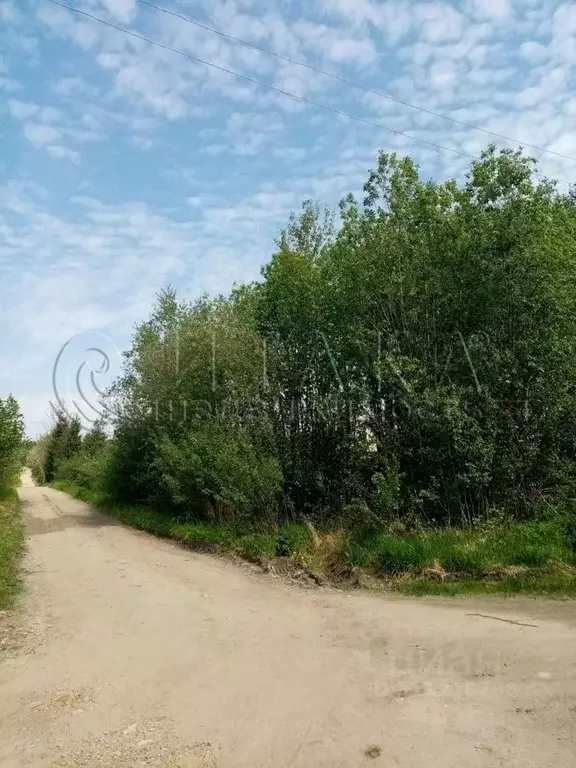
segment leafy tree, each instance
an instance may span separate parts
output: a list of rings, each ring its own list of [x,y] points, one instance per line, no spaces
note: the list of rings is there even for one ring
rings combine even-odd
[[[15,484],[16,477],[21,465],[21,448],[23,444],[24,432],[23,419],[17,402],[11,395],[4,399],[0,398],[0,497]]]
[[[84,437],[81,443],[81,449],[83,453],[89,456],[95,456],[102,452],[108,442],[108,437],[101,421],[97,421],[89,432]]]
[[[44,457],[44,479],[48,484],[55,479],[60,463],[69,459],[80,451],[82,443],[80,420],[76,417],[71,417],[60,409],[55,415],[55,422],[49,434]]]

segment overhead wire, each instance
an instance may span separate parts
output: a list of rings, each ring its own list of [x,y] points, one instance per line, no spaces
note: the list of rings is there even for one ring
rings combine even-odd
[[[190,17],[158,5],[148,0],[137,0],[140,4],[148,6],[159,12],[166,14],[226,39],[254,49],[288,63],[307,69],[351,87],[435,117],[448,121],[465,128],[480,132],[499,139],[515,143],[521,146],[552,155],[562,159],[569,160],[576,163],[576,157],[571,156],[514,138],[482,127],[398,98],[386,93],[363,85],[311,64],[282,55],[275,51],[255,43],[219,30]]]
[[[173,47],[85,11],[58,0],[48,0],[48,2],[120,32],[134,38],[224,73],[228,74],[291,99],[332,113],[363,124],[383,130],[394,135],[415,141],[438,150],[447,152],[476,161],[481,160],[479,156],[394,129],[390,127],[314,100],[291,92],[215,63]],[[553,180],[570,186],[570,182],[563,179],[555,178]],[[536,171],[535,175],[545,178],[550,178]]]

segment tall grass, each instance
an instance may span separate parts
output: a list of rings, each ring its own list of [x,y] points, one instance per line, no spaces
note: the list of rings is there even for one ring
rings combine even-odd
[[[21,561],[25,548],[25,532],[20,510],[20,504],[16,491],[9,491],[0,500],[0,610],[6,610],[13,607],[16,598],[22,586],[21,571]]]
[[[474,575],[487,575],[511,566],[542,567],[556,561],[562,561],[572,565],[575,561],[574,553],[564,539],[562,527],[554,521],[509,524],[503,527],[468,530],[449,529],[436,530],[401,538],[381,533],[370,533],[358,536],[350,542],[348,551],[351,564],[379,568],[386,573],[393,574],[412,572],[416,573],[431,568],[442,569],[447,572]]]

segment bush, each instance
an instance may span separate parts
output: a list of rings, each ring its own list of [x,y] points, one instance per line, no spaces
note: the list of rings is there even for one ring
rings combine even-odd
[[[382,568],[385,572],[395,574],[414,570],[425,567],[429,561],[429,556],[427,552],[426,541],[422,539],[415,538],[410,540],[401,539],[397,539],[390,536],[385,536],[380,538],[379,545],[380,563]]]
[[[65,481],[95,491],[103,490],[105,483],[111,457],[111,452],[105,445],[99,453],[89,454],[82,452],[60,462],[56,471],[55,480]]]
[[[6,610],[11,607],[22,585],[20,575],[20,564],[25,548],[25,532],[21,514],[19,501],[16,493],[5,493],[0,502],[0,611]]]
[[[232,531],[226,527],[202,523],[176,522],[171,524],[170,531],[171,535],[177,540],[199,545],[208,545],[212,547],[216,547],[229,548],[235,537]]]
[[[191,432],[179,442],[173,442],[165,438],[158,441],[155,466],[160,476],[163,489],[173,508],[181,514],[192,514],[201,518],[223,522],[238,520],[275,520],[281,486],[281,473],[275,460],[261,455],[243,435],[214,426]]]
[[[275,541],[273,535],[259,534],[250,534],[238,538],[234,543],[234,549],[245,558],[256,561],[265,558],[272,558],[275,554]]]
[[[297,557],[309,549],[311,541],[310,531],[305,525],[294,523],[284,523],[276,533],[275,542],[275,552],[277,557]]]
[[[78,417],[71,418],[63,411],[56,413],[56,421],[48,437],[45,451],[43,472],[45,481],[49,483],[56,479],[59,465],[79,452],[81,445],[81,426]]]
[[[523,566],[537,569],[551,566],[556,562],[573,563],[576,559],[566,542],[561,520],[513,524],[496,528],[478,528],[466,531],[455,529],[424,530],[416,534],[396,536],[380,533],[372,528],[356,532],[349,538],[345,548],[345,559],[351,565],[357,567],[379,567],[386,572],[395,574],[420,571],[428,567],[437,566],[448,572],[476,576],[505,570],[511,566]]]
[[[21,468],[21,448],[24,434],[23,421],[17,402],[10,396],[5,399],[0,398],[0,498],[4,493],[9,491],[17,484],[18,474]]]
[[[39,485],[45,484],[46,480],[45,470],[48,447],[50,436],[44,435],[36,441],[36,443],[30,448],[26,458],[26,465],[30,468],[33,479]]]
[[[567,518],[564,527],[564,540],[566,544],[574,554],[576,557],[576,502],[572,502],[568,507]]]
[[[17,402],[10,396],[5,399],[0,398],[0,610],[5,610],[11,607],[21,586],[20,565],[25,546],[25,534],[18,497],[14,489],[18,483],[20,470],[22,465],[24,428],[22,416]]]

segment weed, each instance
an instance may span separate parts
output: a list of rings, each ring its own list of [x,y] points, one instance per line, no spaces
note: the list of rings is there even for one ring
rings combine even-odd
[[[12,606],[22,586],[20,563],[25,549],[25,534],[19,500],[15,492],[9,492],[0,502],[0,610],[6,610]]]
[[[379,545],[380,563],[382,568],[385,572],[395,574],[422,568],[429,564],[431,560],[429,553],[427,551],[427,541],[421,538],[403,539],[398,539],[391,536],[386,536],[379,539]]]
[[[233,545],[234,549],[245,558],[254,561],[258,561],[264,558],[272,558],[275,553],[275,540],[272,535],[262,534],[250,534],[241,537],[236,540]]]
[[[309,529],[304,525],[293,523],[286,523],[277,531],[275,539],[275,552],[277,557],[290,556],[299,559],[310,549],[311,543],[311,535]]]

